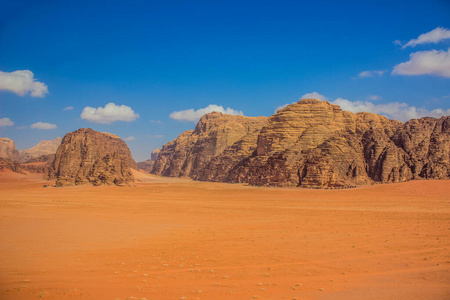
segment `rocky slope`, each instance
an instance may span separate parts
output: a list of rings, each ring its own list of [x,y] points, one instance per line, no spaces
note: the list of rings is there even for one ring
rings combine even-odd
[[[125,142],[118,137],[108,133],[102,133],[89,129],[85,128],[66,134],[56,152],[56,155],[49,172],[49,179],[56,179],[56,185],[60,186],[77,185],[89,183],[96,185],[122,185],[135,181],[130,168],[138,169],[137,165],[132,158],[130,151]]]
[[[137,164],[139,168],[139,169],[143,170],[147,172],[151,172],[153,168],[155,162],[158,157],[159,154],[162,149],[163,148],[158,148],[151,152],[151,158],[142,162],[138,162]]]
[[[247,156],[251,154],[258,133],[267,121],[267,117],[249,117],[228,115],[217,112],[213,112],[203,116],[198,123],[195,130],[190,130],[183,133],[176,139],[164,145],[153,167],[152,173],[165,176],[180,177],[186,176],[195,178],[199,178],[203,176],[203,172],[210,169],[209,165],[212,159],[222,154],[231,147],[236,148],[236,154]],[[220,164],[221,169],[227,170],[240,160],[233,158],[228,161],[228,165]]]
[[[315,99],[304,99],[280,110],[268,119],[229,116],[213,113],[204,116],[199,122],[195,130],[182,133],[177,139],[164,145],[163,149],[153,168],[153,173],[169,176],[187,176],[199,180],[248,183],[254,185],[279,186],[300,186],[314,188],[337,188],[374,183],[401,182],[413,179],[428,178],[444,179],[450,177],[450,117],[434,118],[424,118],[403,123],[370,113],[353,113],[341,110],[339,106]],[[224,136],[224,132],[233,132],[233,139],[227,140]],[[255,120],[252,127],[248,126],[248,119]],[[238,128],[248,128],[247,132]]]
[[[13,161],[17,161],[19,158],[19,152],[16,148],[14,141],[8,138],[0,138],[0,157],[3,158],[9,159]]]
[[[61,143],[62,139],[61,137],[58,137],[52,140],[45,140],[38,143],[38,144],[31,148],[24,150],[20,151],[19,161],[22,162],[26,162],[32,160],[41,156],[44,158],[43,155],[53,155],[57,152],[58,147]]]

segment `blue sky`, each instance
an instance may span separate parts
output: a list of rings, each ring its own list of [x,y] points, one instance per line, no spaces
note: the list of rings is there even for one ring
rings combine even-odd
[[[149,158],[152,150],[173,139],[184,130],[193,129],[200,113],[221,107],[228,112],[254,116],[270,116],[278,107],[291,103],[308,94],[339,104],[345,109],[353,111],[367,110],[404,121],[412,117],[448,115],[450,111],[450,3],[445,0],[413,1],[231,1],[82,1],[43,1],[0,1],[0,136],[13,139],[20,150],[28,148],[45,139],[52,139],[79,128],[87,127],[116,134],[125,139],[137,161]]]

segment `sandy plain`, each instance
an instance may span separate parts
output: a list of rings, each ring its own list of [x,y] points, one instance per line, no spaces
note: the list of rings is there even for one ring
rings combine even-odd
[[[85,186],[62,188],[45,187],[39,175],[2,173],[0,179],[0,299],[261,299],[450,299],[450,181],[413,181],[405,183],[368,186],[345,190],[322,190],[263,188],[229,184],[197,182],[185,179],[174,179],[138,174],[140,181],[131,187],[99,187]]]

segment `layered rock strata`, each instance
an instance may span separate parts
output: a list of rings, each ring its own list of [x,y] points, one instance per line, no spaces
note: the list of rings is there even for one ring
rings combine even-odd
[[[130,168],[139,169],[132,157],[130,151],[125,142],[118,137],[108,133],[103,133],[85,128],[66,134],[56,152],[55,158],[50,169],[49,174],[49,179],[56,179],[56,186],[65,186],[85,184],[102,185],[123,185],[135,181]]]
[[[315,99],[304,99],[280,110],[268,119],[259,118],[254,127],[243,134],[240,130],[229,143],[216,142],[225,139],[219,134],[229,130],[235,133],[235,128],[246,127],[235,123],[244,121],[247,117],[228,123],[223,121],[224,115],[213,113],[204,116],[199,122],[195,130],[182,133],[177,139],[164,145],[163,149],[153,168],[153,173],[168,176],[188,176],[198,180],[245,183],[268,186],[299,186],[313,188],[337,188],[376,183],[401,182],[413,179],[429,178],[444,179],[450,178],[450,117],[434,118],[424,118],[404,123],[371,113],[353,113],[342,110],[339,106]]]
[[[194,129],[183,132],[178,138],[164,145],[153,167],[152,173],[160,175],[175,177],[181,177],[204,178],[201,176],[208,176],[215,179],[215,175],[204,175],[203,173],[212,168],[208,165],[212,159],[230,151],[234,151],[237,153],[225,163],[221,161],[219,167],[226,172],[240,161],[235,155],[248,156],[254,149],[254,142],[261,128],[267,123],[267,117],[248,117],[223,114],[218,112],[213,112],[203,116]]]

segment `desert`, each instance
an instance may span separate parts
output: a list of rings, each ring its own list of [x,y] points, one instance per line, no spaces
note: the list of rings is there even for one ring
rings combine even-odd
[[[257,187],[238,184],[199,182],[186,179],[161,177],[132,170],[137,182],[127,187],[85,185],[60,188],[46,187],[41,174],[20,174],[5,170],[0,176],[1,237],[0,286],[2,299],[337,299],[448,299],[450,295],[449,253],[450,180],[423,180],[400,183],[364,186],[355,189],[327,190],[292,188]]]
[[[166,1],[144,0],[119,1],[79,0],[51,1],[17,0],[0,3],[0,300],[201,300],[291,300],[312,299],[449,300],[450,292],[450,1],[335,1],[325,0],[303,1]]]

